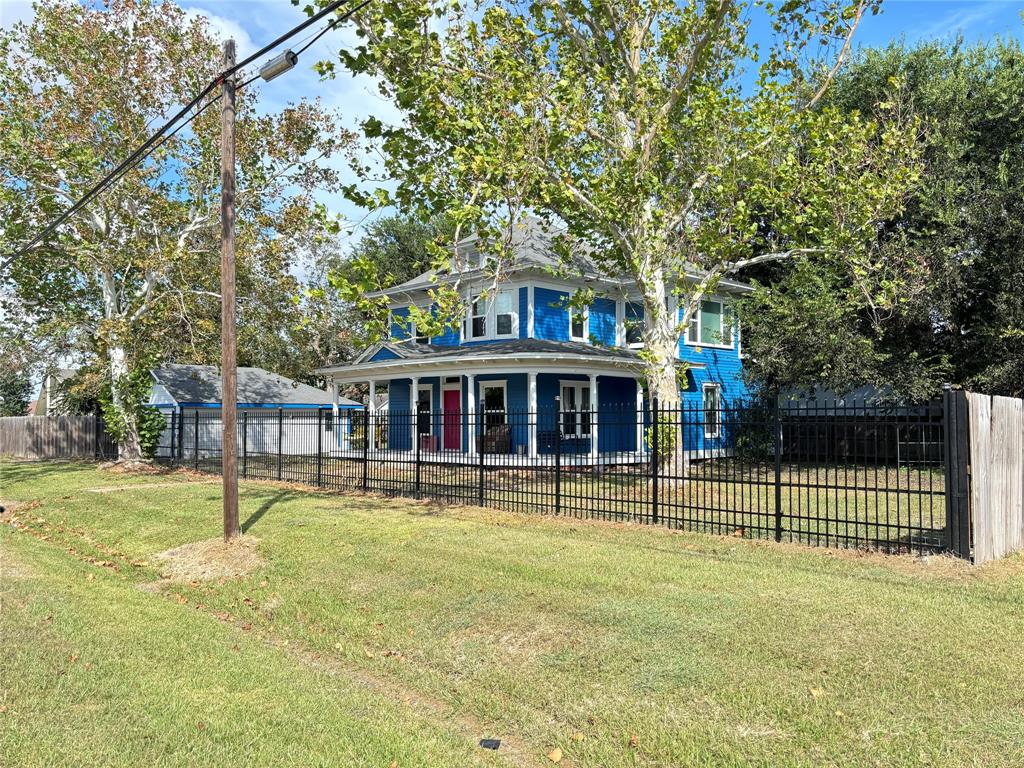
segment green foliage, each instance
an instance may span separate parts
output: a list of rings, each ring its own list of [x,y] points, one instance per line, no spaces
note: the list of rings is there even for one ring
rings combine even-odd
[[[0,368],[0,416],[25,416],[32,392],[32,384],[27,371],[19,370],[5,365]]]
[[[219,109],[205,109],[189,126],[166,141],[140,167],[133,169],[47,241],[1,270],[12,289],[10,301],[32,317],[36,342],[90,362],[102,359],[113,379],[122,375],[118,361],[150,358],[209,363],[219,357]],[[173,105],[186,102],[223,66],[220,48],[205,18],[189,18],[178,4],[133,0],[71,2],[39,0],[32,20],[0,31],[0,195],[0,252],[7,254],[74,201],[118,159],[125,157]],[[316,101],[303,100],[270,114],[256,111],[257,85],[238,92],[236,138],[239,195],[236,203],[239,364],[257,364],[288,374],[312,368],[308,329],[303,320],[303,287],[295,277],[298,254],[312,251],[333,233],[331,216],[311,199],[314,191],[330,193],[341,189],[331,158],[345,151],[352,139]],[[124,417],[125,430],[133,431],[132,417]]]
[[[408,215],[393,215],[383,217],[368,225],[364,234],[347,258],[338,262],[328,273],[328,281],[331,287],[351,309],[352,319],[358,328],[357,338],[364,344],[386,339],[390,333],[391,321],[388,299],[382,297],[370,298],[367,294],[404,282],[429,270],[433,262],[435,250],[452,235],[453,224],[446,216],[435,216],[424,220]],[[438,285],[431,292],[435,311],[410,308],[409,320],[422,332],[432,336],[442,335],[456,317],[461,316],[461,296]]]
[[[153,458],[160,436],[166,425],[165,417],[156,409],[145,405],[152,385],[151,366],[143,364],[122,377],[115,383],[105,382],[100,392],[99,402],[105,425],[109,433],[120,444],[136,433],[144,458]],[[115,394],[120,402],[120,406],[115,403]]]
[[[846,42],[864,12],[877,10],[877,2],[837,1],[670,3],[659,0],[592,0],[588,2],[423,0],[417,3],[374,3],[357,16],[365,43],[338,56],[349,71],[378,77],[383,92],[403,111],[402,127],[389,127],[378,118],[363,123],[364,140],[382,153],[387,174],[397,182],[388,191],[349,191],[360,203],[448,213],[454,225],[453,238],[472,233],[495,281],[515,265],[510,233],[527,215],[567,225],[565,252],[587,253],[603,276],[636,284],[645,306],[649,380],[667,403],[678,398],[671,362],[685,326],[665,311],[667,295],[675,293],[688,314],[723,279],[764,261],[810,253],[842,261],[851,275],[895,291],[902,269],[890,260],[902,254],[877,248],[876,224],[897,214],[906,189],[918,179],[914,119],[905,115],[897,81],[876,92],[877,108],[856,114],[820,103],[829,76],[803,73],[800,65],[816,46]],[[434,268],[457,275],[475,267],[449,244],[435,253]],[[774,34],[760,49],[747,34],[751,13],[764,17]],[[887,283],[866,279],[885,272]]]
[[[944,380],[994,394],[1024,395],[1024,185],[1024,50],[1018,38],[966,45],[961,41],[926,42],[911,46],[901,43],[862,52],[836,80],[827,98],[828,106],[849,114],[870,112],[878,94],[895,78],[901,82],[904,101],[923,120],[920,146],[926,176],[913,190],[903,211],[880,227],[880,236],[907,269],[880,292],[861,290],[835,262],[821,260],[761,271],[759,277],[769,290],[757,293],[745,311],[744,345],[756,374],[772,384],[802,386],[821,380],[840,390],[868,382],[914,396],[935,395]]]

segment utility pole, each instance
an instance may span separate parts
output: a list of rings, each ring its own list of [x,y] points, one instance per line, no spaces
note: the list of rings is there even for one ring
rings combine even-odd
[[[225,542],[240,536],[238,505],[236,408],[237,402],[235,268],[235,196],[236,186],[235,163],[235,82],[233,74],[224,78],[222,86],[221,153],[221,283],[222,305],[221,319],[222,435],[223,525]],[[225,71],[234,67],[236,61],[235,42],[230,38],[224,42],[223,55]]]

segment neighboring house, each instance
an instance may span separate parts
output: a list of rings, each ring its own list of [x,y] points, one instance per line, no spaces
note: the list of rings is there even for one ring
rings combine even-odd
[[[30,410],[30,415],[41,416],[56,415],[60,410],[60,403],[64,396],[63,386],[77,373],[74,369],[58,369],[45,377],[41,385],[39,394],[35,402],[35,408]]]
[[[316,450],[316,425],[320,424],[324,432],[324,446],[346,445],[351,428],[350,409],[363,409],[360,404],[346,398],[333,399],[329,393],[259,368],[239,367],[237,371],[239,450],[249,449],[256,453],[270,453],[279,450],[285,454],[307,453]],[[167,364],[151,371],[153,383],[148,404],[155,407],[167,416],[168,426],[160,440],[158,455],[194,456],[195,445],[199,445],[200,455],[218,453],[220,440],[221,376],[215,366]]]
[[[579,260],[575,276],[566,276],[551,248],[551,238],[538,222],[531,222],[514,232],[515,267],[486,299],[481,295],[492,283],[471,238],[459,245],[478,266],[460,275],[429,272],[378,294],[389,299],[393,319],[390,339],[366,349],[352,363],[320,369],[337,393],[339,385],[368,381],[372,399],[378,385],[386,385],[389,398],[388,447],[397,450],[410,450],[416,433],[421,451],[516,453],[533,458],[552,453],[555,448],[597,461],[627,461],[645,449],[643,372],[642,349],[644,309],[634,285],[601,277],[588,259]],[[719,295],[709,296],[679,347],[679,359],[688,365],[682,397],[685,408],[698,419],[707,412],[706,422],[687,432],[685,448],[708,455],[729,449],[716,412],[745,396],[738,328],[729,302],[750,287],[725,279],[719,283]],[[467,315],[441,336],[426,338],[407,319],[410,306],[431,307],[430,288],[457,282],[465,293]],[[567,301],[580,287],[593,289],[595,297],[585,312],[570,311]],[[501,432],[502,440],[480,439],[493,432]]]

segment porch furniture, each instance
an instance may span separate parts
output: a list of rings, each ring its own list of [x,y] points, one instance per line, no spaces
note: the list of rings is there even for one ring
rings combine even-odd
[[[477,452],[485,454],[506,454],[510,452],[511,442],[511,427],[507,423],[491,426],[483,436],[477,436],[476,441]]]

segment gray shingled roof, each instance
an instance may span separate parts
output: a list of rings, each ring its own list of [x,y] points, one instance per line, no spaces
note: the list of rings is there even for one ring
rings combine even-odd
[[[510,248],[514,252],[512,271],[535,270],[549,273],[555,276],[591,279],[603,274],[590,256],[590,248],[583,244],[578,244],[574,253],[569,256],[568,262],[563,261],[553,252],[553,240],[565,231],[565,226],[547,225],[538,218],[531,216],[513,228],[510,238]],[[405,282],[387,289],[369,294],[373,296],[399,294],[427,290],[437,285],[438,281],[451,280],[454,276],[449,273],[440,274],[435,270],[430,270]],[[477,237],[473,236],[460,241],[459,248],[467,257],[470,263],[475,263]],[[742,289],[750,289],[748,285],[739,281],[730,279],[721,282],[721,286]],[[622,276],[602,275],[606,280],[632,282]],[[461,276],[468,277],[482,273],[482,269],[473,269]],[[695,268],[687,267],[687,273],[692,277],[702,273]]]
[[[332,403],[331,395],[327,392],[273,373],[260,368],[240,367],[237,371],[238,402],[274,405],[328,405]],[[221,378],[218,369],[213,366],[166,364],[152,371],[153,376],[178,403],[221,403]],[[339,398],[340,405],[359,405],[348,398]]]

